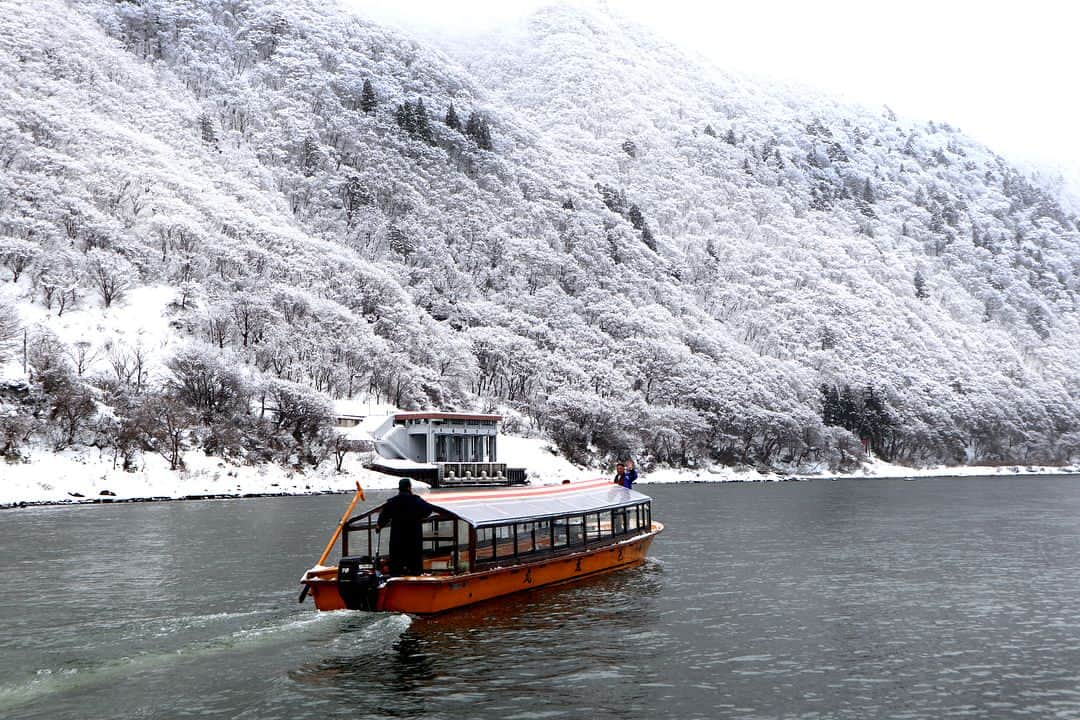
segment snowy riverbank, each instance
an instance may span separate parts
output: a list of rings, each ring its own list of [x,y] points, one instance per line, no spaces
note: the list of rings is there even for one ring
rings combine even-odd
[[[41,451],[34,453],[27,463],[0,464],[0,508],[25,505],[189,499],[267,495],[298,495],[350,491],[358,481],[366,489],[388,489],[396,486],[397,479],[367,470],[354,463],[346,473],[336,473],[332,461],[327,461],[318,470],[301,472],[278,466],[235,466],[197,452],[190,453],[184,458],[188,469],[178,472],[170,471],[164,460],[147,456],[145,468],[129,473],[113,466],[111,455],[100,456],[95,449],[75,452],[53,453]]]
[[[728,467],[718,466],[703,470],[662,468],[642,476],[640,482],[657,484],[680,483],[767,482],[849,479],[870,479],[976,477],[1038,475],[1063,475],[1080,474],[1080,466],[1057,467],[1045,466],[942,466],[922,468],[913,468],[876,461],[863,463],[861,470],[850,473],[796,473],[762,472],[755,470],[738,470]]]
[[[236,466],[194,451],[185,456],[187,470],[173,473],[162,459],[147,455],[144,468],[131,473],[113,467],[112,457],[94,449],[56,453],[40,450],[32,454],[28,463],[0,464],[0,508],[34,505],[215,498],[272,495],[296,495],[350,492],[358,481],[366,490],[395,489],[398,478],[364,469],[355,457],[346,458],[345,472],[338,473],[330,460],[318,469],[301,472],[278,466]],[[866,463],[860,472],[844,475],[823,474],[805,475],[770,473],[721,467],[699,470],[661,468],[642,475],[641,485],[667,483],[773,482],[777,481],[842,478],[886,478],[972,476],[1001,476],[1080,473],[1080,467],[946,467],[915,469],[878,462]],[[604,469],[576,467],[541,440],[502,435],[499,446],[515,466],[527,467],[532,484],[553,484],[565,479],[579,480],[608,474]]]

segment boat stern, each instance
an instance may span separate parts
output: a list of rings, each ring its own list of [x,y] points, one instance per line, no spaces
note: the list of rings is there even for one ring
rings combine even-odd
[[[305,572],[301,579],[301,583],[305,588],[300,597],[301,603],[309,593],[317,609],[321,611],[338,610],[348,609],[338,587],[338,568],[319,565],[317,565]]]

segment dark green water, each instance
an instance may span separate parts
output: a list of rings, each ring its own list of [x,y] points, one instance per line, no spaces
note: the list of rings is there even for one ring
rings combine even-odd
[[[431,619],[357,613],[318,613],[296,603],[299,575],[312,563],[349,500],[344,496],[32,509],[0,512],[0,718],[233,718],[418,717],[431,718],[666,717],[813,718],[1080,717],[1080,477],[901,481],[882,480],[760,485],[640,486],[655,499],[654,516],[667,524],[646,566],[574,586],[535,593]]]

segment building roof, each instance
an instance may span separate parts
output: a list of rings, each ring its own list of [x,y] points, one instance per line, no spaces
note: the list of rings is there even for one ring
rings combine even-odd
[[[397,413],[394,417],[395,421],[414,420],[461,420],[465,421],[472,420],[499,422],[503,416],[491,414],[467,413],[441,412],[406,412],[404,413]]]
[[[641,493],[615,484],[607,477],[569,484],[528,488],[511,488],[482,491],[446,492],[433,492],[424,496],[428,502],[458,516],[475,527],[494,525],[514,521],[525,521],[569,514],[585,513],[631,505],[652,499]]]

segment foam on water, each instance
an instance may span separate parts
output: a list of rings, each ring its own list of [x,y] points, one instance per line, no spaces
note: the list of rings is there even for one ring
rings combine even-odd
[[[174,664],[231,652],[245,652],[281,643],[293,642],[298,636],[313,636],[323,628],[331,628],[330,638],[342,619],[336,613],[307,613],[271,619],[268,623],[254,628],[238,630],[204,641],[199,641],[157,652],[145,652],[74,667],[40,668],[29,682],[0,685],[0,713],[52,694],[64,693],[125,678],[133,674]],[[201,621],[208,618],[227,619],[264,615],[266,610],[235,613],[220,613],[173,618],[176,623],[182,625],[191,620]]]

